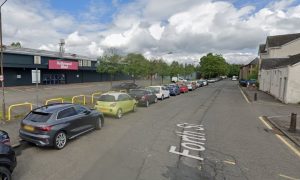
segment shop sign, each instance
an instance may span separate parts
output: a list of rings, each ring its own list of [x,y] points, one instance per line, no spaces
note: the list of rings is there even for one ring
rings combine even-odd
[[[54,60],[49,60],[49,69],[58,69],[73,70],[78,70],[78,62],[70,61]]]

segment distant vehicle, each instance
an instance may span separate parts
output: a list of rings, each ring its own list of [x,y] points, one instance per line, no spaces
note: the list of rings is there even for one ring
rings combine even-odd
[[[169,90],[170,94],[170,95],[175,96],[180,94],[179,86],[175,84],[168,84],[170,85],[165,85],[165,87]]]
[[[136,111],[137,101],[129,95],[127,93],[113,92],[107,92],[109,93],[102,94],[99,98],[95,106],[95,110],[96,109],[104,114],[114,116],[119,119],[122,118],[123,114],[129,112],[134,112]]]
[[[189,91],[192,91],[196,89],[196,86],[192,83],[187,83],[186,85]]]
[[[11,180],[11,175],[16,166],[17,162],[15,153],[10,144],[10,139],[8,133],[2,130],[0,130],[0,155],[1,153],[0,160],[0,179],[7,180]]]
[[[138,100],[138,104],[143,106],[147,107],[152,103],[156,103],[158,98],[157,97],[155,93],[145,89],[134,89],[130,90],[129,94],[133,99],[134,97],[137,102]]]
[[[40,107],[33,110],[21,121],[21,127],[19,133],[20,137],[24,140],[35,144],[38,146],[53,146],[57,149],[63,149],[67,143],[68,139],[72,139],[89,131],[96,129],[100,129],[104,124],[104,119],[103,114],[97,111],[80,105],[67,103],[60,103],[56,104],[53,104]]]
[[[237,81],[238,79],[238,77],[236,76],[232,76],[232,81]]]
[[[208,84],[208,81],[206,80],[200,80],[196,81],[200,84],[200,87],[205,86],[209,85]]]
[[[226,79],[228,77],[226,76],[219,76],[223,79]]]
[[[178,82],[186,82],[187,80],[182,77],[172,77],[171,81],[175,83]]]
[[[256,79],[244,80],[243,79],[239,81],[239,83],[240,85],[245,87],[249,86],[253,86],[254,85],[255,87],[256,81],[257,83]]]
[[[217,81],[215,78],[211,78],[207,80],[209,84],[210,83],[213,83]]]
[[[141,87],[137,85],[138,84],[127,82],[125,82],[117,85],[112,86],[111,90],[114,91],[120,91],[124,90],[123,91],[128,93],[130,89],[137,89]]]
[[[156,95],[158,99],[165,100],[163,99],[168,98],[170,97],[170,93],[168,89],[164,86],[150,86],[147,88],[154,89]]]
[[[189,91],[188,87],[185,85],[180,85],[179,88],[180,86],[180,91],[181,93],[185,93]]]

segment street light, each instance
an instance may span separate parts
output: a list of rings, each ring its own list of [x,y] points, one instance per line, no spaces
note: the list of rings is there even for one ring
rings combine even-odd
[[[0,62],[1,70],[1,77],[0,77],[2,89],[2,118],[5,122],[6,118],[6,114],[5,109],[6,111],[5,104],[5,94],[4,89],[5,91],[4,84],[4,78],[3,61],[3,48],[2,27],[2,14],[1,10],[3,5],[8,1],[6,0],[0,5],[0,44],[1,48],[0,46],[1,52]]]

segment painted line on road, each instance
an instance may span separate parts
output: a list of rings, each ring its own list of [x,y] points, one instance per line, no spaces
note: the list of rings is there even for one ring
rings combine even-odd
[[[295,178],[281,174],[279,174],[279,176],[287,179],[294,180],[300,180],[300,179]]]
[[[236,163],[232,161],[226,160],[222,161],[227,164],[235,165]]]
[[[262,116],[259,117],[259,118],[264,125],[265,123],[265,125],[268,129],[272,130],[272,127],[266,122]]]
[[[281,135],[275,134],[276,137],[280,140],[292,151],[300,158],[300,154],[299,150],[298,150],[283,138]],[[272,130],[273,128],[266,122],[262,116],[259,117],[259,118],[268,129]]]
[[[240,91],[242,94],[247,103],[251,104],[250,103],[250,102],[246,95],[245,94],[242,90],[240,86],[238,86],[240,90]]]

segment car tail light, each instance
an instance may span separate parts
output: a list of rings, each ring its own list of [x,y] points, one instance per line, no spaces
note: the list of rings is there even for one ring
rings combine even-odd
[[[114,103],[110,104],[110,107],[114,107],[118,104],[117,103]]]
[[[143,100],[146,100],[146,96],[142,96],[141,99],[141,100],[145,101]]]
[[[2,141],[2,143],[10,146],[11,144],[10,143],[10,139],[6,139]]]
[[[41,126],[43,127],[38,127],[39,130],[44,131],[50,131],[51,130],[51,126]]]

